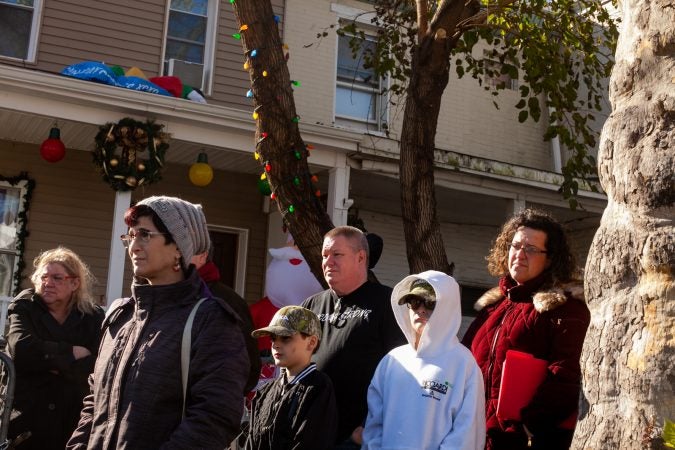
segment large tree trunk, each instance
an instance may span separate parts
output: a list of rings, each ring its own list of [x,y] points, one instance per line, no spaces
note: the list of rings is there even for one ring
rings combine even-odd
[[[400,183],[401,205],[407,256],[410,273],[418,273],[425,270],[433,269],[452,274],[452,266],[448,263],[436,209],[434,170],[434,160],[435,138],[442,94],[447,86],[449,75],[448,51],[445,47],[445,39],[438,43],[431,37],[426,37],[416,49],[412,62],[412,74],[407,92],[400,146]]]
[[[244,2],[233,2],[234,11],[239,25],[249,27],[240,31],[246,59],[250,65],[249,71],[254,102],[254,110],[258,116],[255,140],[263,172],[265,171],[278,207],[296,242],[317,280],[326,287],[321,268],[321,252],[323,235],[334,226],[318,197],[307,162],[308,152],[299,132],[291,82],[276,22],[270,1]]]
[[[581,360],[584,377],[582,410],[573,445],[577,449],[665,449],[661,436],[665,419],[675,420],[675,288],[673,284],[675,269],[675,229],[673,225],[675,196],[674,171],[675,117],[675,8],[671,0],[628,0],[623,3],[622,25],[610,87],[613,112],[604,126],[598,160],[601,183],[608,196],[608,204],[591,247],[586,268],[586,295],[592,317]]]
[[[434,170],[435,139],[442,96],[448,83],[450,65],[449,56],[460,35],[456,24],[475,14],[479,8],[478,2],[461,0],[441,0],[428,30],[425,18],[418,18],[419,41],[412,54],[411,76],[407,90],[400,147],[400,162],[399,166],[402,216],[410,274],[432,269],[452,274],[455,265],[448,262],[436,209]],[[418,11],[427,11],[425,1],[418,0]]]

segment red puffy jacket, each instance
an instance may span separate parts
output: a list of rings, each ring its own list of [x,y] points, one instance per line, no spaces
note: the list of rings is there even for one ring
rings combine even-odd
[[[558,426],[577,409],[580,391],[581,373],[579,361],[583,343],[590,320],[590,313],[584,301],[582,282],[575,282],[553,286],[547,273],[518,286],[508,275],[500,280],[499,286],[489,291],[478,300],[475,307],[481,311],[463,338],[463,343],[471,350],[481,369],[485,381],[486,404],[487,450],[528,448],[528,438],[523,428],[524,424],[533,435],[531,448],[556,449],[568,448],[572,438],[573,430],[563,429]],[[522,410],[523,423],[504,422],[497,418],[496,413],[503,363],[508,349],[530,353],[537,358],[549,361],[548,374],[529,405]]]

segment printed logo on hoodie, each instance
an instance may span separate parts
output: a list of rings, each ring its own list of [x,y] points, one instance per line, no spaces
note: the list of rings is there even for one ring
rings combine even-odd
[[[432,398],[440,402],[441,398],[437,395],[446,395],[449,388],[452,388],[452,385],[447,381],[443,382],[432,380],[424,380],[422,383],[421,388],[426,391],[422,393],[422,397]]]

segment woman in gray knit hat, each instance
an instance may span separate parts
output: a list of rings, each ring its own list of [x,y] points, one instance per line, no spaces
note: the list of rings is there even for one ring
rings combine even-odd
[[[91,394],[86,398],[78,427],[68,443],[67,449],[161,448],[166,449],[224,449],[238,434],[243,407],[242,390],[248,375],[249,362],[243,338],[237,326],[237,317],[223,301],[212,296],[190,261],[193,255],[206,251],[209,246],[209,236],[202,207],[174,197],[148,197],[126,211],[124,219],[130,230],[122,238],[132,263],[134,274],[131,297],[116,300],[111,306],[103,325],[103,338],[93,375],[90,379]],[[181,352],[186,322],[194,309],[195,313],[190,333],[191,343],[184,351],[188,361],[182,361]],[[187,383],[183,385],[182,368],[185,372]]]

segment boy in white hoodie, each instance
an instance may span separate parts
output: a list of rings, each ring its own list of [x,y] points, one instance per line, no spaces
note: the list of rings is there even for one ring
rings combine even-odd
[[[398,324],[409,343],[393,349],[379,362],[368,391],[368,414],[363,435],[363,450],[388,449],[409,449],[422,450],[451,449],[482,450],[485,443],[484,387],[481,372],[471,353],[458,341],[457,334],[461,321],[459,286],[452,277],[438,271],[427,271],[419,274],[408,276],[395,286],[390,300]]]

